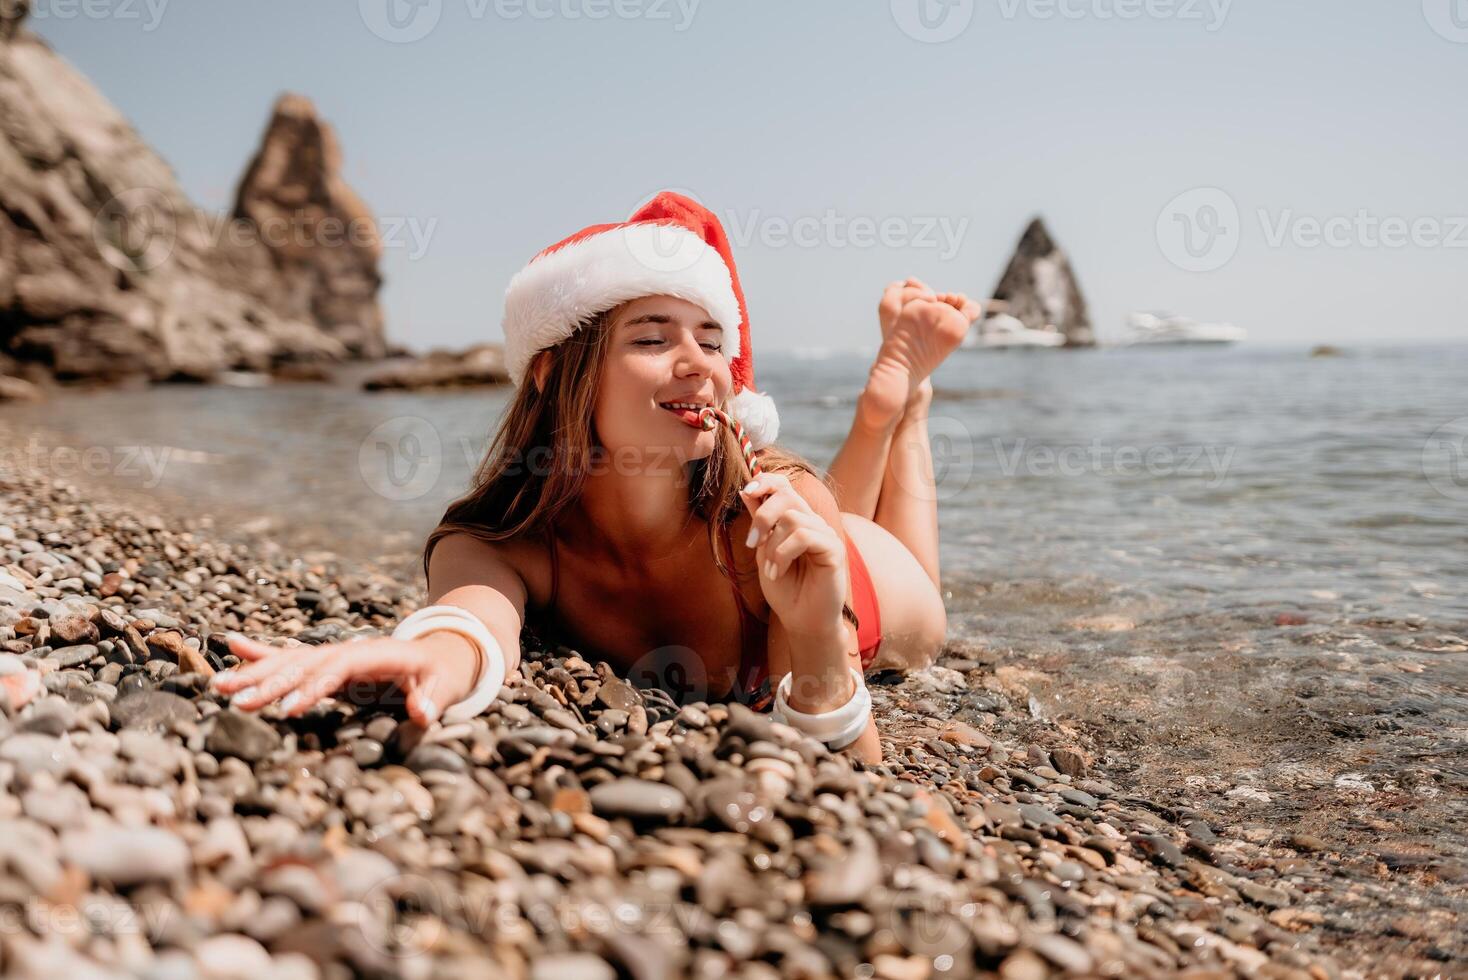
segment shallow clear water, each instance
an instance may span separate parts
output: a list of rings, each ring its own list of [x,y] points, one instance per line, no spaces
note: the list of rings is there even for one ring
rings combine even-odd
[[[945,570],[960,578],[1093,576],[1187,599],[1208,596],[1223,606],[1292,605],[1448,621],[1468,619],[1468,449],[1468,347],[1381,349],[1311,359],[1304,350],[1243,348],[1025,353],[959,352],[939,371],[932,423]],[[71,445],[101,448],[91,457],[45,459],[56,472],[99,478],[186,497],[201,506],[237,507],[320,530],[322,542],[359,555],[412,549],[468,481],[507,400],[507,391],[367,395],[345,385],[300,384],[258,389],[181,386],[60,398],[46,405],[6,407],[4,418],[60,433]],[[759,380],[782,407],[782,443],[826,465],[844,436],[869,358],[853,354],[813,357],[770,355],[758,362]],[[1443,425],[1456,443],[1431,436]]]

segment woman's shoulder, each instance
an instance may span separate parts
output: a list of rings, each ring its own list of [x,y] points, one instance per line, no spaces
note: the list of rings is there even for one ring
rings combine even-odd
[[[526,534],[504,539],[490,540],[466,531],[453,531],[443,536],[436,544],[431,558],[434,591],[443,592],[438,580],[441,573],[450,579],[474,581],[498,586],[512,575],[526,601],[534,606],[542,603],[550,590],[549,558],[545,535]]]

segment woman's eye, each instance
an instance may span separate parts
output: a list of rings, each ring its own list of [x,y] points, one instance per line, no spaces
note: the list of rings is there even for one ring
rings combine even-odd
[[[664,343],[660,338],[646,338],[632,342],[634,346],[641,346],[654,345]],[[718,352],[722,350],[722,345],[713,343],[705,343],[700,345],[712,352]]]

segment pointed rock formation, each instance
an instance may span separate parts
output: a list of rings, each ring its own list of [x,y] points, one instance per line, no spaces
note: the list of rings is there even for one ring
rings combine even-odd
[[[124,378],[210,380],[229,368],[264,371],[289,363],[334,361],[349,357],[354,350],[332,333],[345,322],[363,354],[378,349],[366,338],[382,325],[367,312],[376,279],[361,272],[361,258],[321,260],[316,268],[352,268],[351,274],[325,274],[295,275],[283,275],[276,256],[249,227],[227,217],[202,213],[185,197],[168,165],[142,141],[124,117],[84,78],[22,24],[27,4],[3,0],[0,12],[0,373],[37,381]],[[329,283],[341,286],[333,299]]]
[[[386,352],[382,314],[376,298],[382,280],[378,270],[382,249],[373,215],[341,178],[341,152],[333,130],[318,118],[311,102],[303,96],[288,94],[278,99],[262,142],[239,187],[233,215],[254,227],[286,283],[285,298],[290,315],[314,322],[358,357],[381,358]]]
[[[1095,338],[1084,299],[1066,254],[1056,245],[1042,219],[1036,217],[1026,229],[992,296],[1007,303],[1005,312],[1023,322],[1029,329],[1046,329],[1049,324],[1066,336],[1066,347],[1094,346]]]

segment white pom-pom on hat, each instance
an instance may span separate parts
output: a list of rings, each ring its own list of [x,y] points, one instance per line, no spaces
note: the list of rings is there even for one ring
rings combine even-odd
[[[735,395],[731,401],[728,414],[740,422],[753,447],[758,450],[774,443],[778,436],[779,426],[779,417],[774,401],[769,395],[746,388]]]

